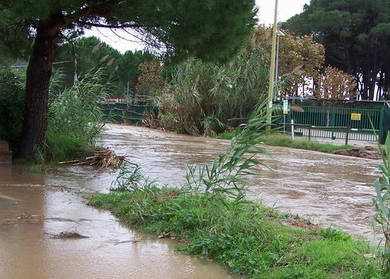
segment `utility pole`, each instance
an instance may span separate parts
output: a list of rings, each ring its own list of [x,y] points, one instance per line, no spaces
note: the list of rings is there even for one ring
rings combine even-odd
[[[276,54],[277,42],[277,38],[278,26],[277,28],[278,20],[278,0],[275,0],[275,6],[274,21],[272,39],[271,63],[270,67],[269,78],[268,102],[267,111],[267,125],[270,130],[272,123],[272,118],[273,100],[275,84],[276,64]]]

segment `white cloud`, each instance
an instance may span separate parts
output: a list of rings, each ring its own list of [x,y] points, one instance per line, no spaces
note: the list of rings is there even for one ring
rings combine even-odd
[[[293,16],[303,11],[304,4],[309,4],[311,0],[279,0],[279,13],[278,17],[279,21],[284,21]],[[269,24],[273,23],[274,14],[275,0],[256,0],[256,4],[259,10],[259,23],[265,24]]]

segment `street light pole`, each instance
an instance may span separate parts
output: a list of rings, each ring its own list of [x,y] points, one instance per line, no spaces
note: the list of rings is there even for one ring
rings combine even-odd
[[[272,116],[273,100],[275,83],[276,63],[276,57],[277,39],[277,35],[278,29],[277,25],[278,21],[278,0],[275,0],[275,6],[274,21],[272,39],[271,63],[270,67],[269,78],[268,102],[267,111],[267,125],[270,129],[271,128],[272,122]]]

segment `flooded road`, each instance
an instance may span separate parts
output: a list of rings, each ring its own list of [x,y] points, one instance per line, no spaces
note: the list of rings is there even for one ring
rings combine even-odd
[[[109,212],[99,211],[86,205],[78,192],[89,192],[93,190],[107,190],[109,186],[105,179],[110,180],[113,174],[97,172],[91,169],[77,168],[64,169],[58,173],[45,176],[31,175],[29,171],[14,167],[0,166],[0,278],[9,279],[59,279],[80,278],[84,279],[139,278],[172,278],[176,279],[187,278],[235,278],[221,267],[211,262],[175,253],[175,243],[167,240],[157,240],[135,232],[120,224]],[[61,239],[65,231],[79,234],[80,238]]]
[[[113,172],[77,167],[62,168],[54,173],[39,175],[18,167],[0,166],[0,278],[24,279],[63,278],[235,278],[217,265],[174,252],[174,243],[164,240],[157,240],[141,235],[122,225],[109,213],[86,206],[79,193],[97,192],[107,192],[115,176]],[[372,198],[374,193],[371,184],[378,174],[377,169],[379,161],[331,155],[314,152],[274,147],[269,147],[271,155],[261,155],[263,162],[273,170],[258,168],[258,175],[250,181],[249,195],[283,211],[307,217],[325,226],[334,226],[371,240],[375,238],[369,223],[373,215]],[[120,155],[126,155],[128,159],[141,165],[146,174],[161,183],[179,187],[184,181],[186,164],[205,163],[228,148],[230,142],[205,138],[185,136],[137,127],[108,125],[99,144],[113,149]],[[75,232],[84,238],[62,239],[57,236],[64,232]]]
[[[261,200],[269,206],[277,208],[286,213],[298,214],[324,226],[331,226],[342,229],[357,236],[361,236],[370,240],[378,240],[373,230],[372,225],[374,210],[372,204],[372,199],[374,195],[372,184],[379,174],[378,167],[381,161],[320,153],[302,150],[297,150],[280,147],[267,147],[271,154],[260,156],[263,162],[272,169],[258,168],[258,175],[249,182],[249,194],[252,198]],[[230,142],[207,138],[187,136],[136,127],[111,125],[107,127],[107,131],[100,144],[113,149],[118,153],[141,165],[147,174],[162,183],[178,186],[184,182],[186,165],[207,162],[228,148]]]

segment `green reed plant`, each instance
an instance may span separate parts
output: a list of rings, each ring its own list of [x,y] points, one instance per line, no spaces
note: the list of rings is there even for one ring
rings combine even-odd
[[[74,158],[90,151],[93,147],[97,138],[101,132],[104,125],[103,118],[103,114],[100,105],[107,93],[106,85],[101,84],[101,71],[87,74],[82,80],[75,82],[73,86],[64,90],[60,93],[57,92],[53,97],[49,105],[47,138],[46,145],[43,149],[46,159],[58,161]]]
[[[188,134],[199,135],[203,135],[206,129],[204,124],[209,122],[205,121],[207,117],[211,117],[215,111],[216,101],[212,93],[215,81],[215,75],[218,71],[218,66],[209,63],[205,63],[197,59],[192,58],[186,61],[172,70],[172,75],[170,80],[161,91],[157,93],[156,101],[160,112],[159,116],[161,125],[166,129]]]
[[[256,155],[267,152],[264,148],[258,145],[265,132],[267,126],[266,121],[266,101],[262,102],[251,116],[247,126],[233,138],[229,149],[223,154],[219,156],[209,164],[203,164],[188,167],[186,175],[187,187],[198,192],[202,192],[214,194],[221,194],[239,200],[245,197],[246,190],[245,177],[249,175],[255,175],[254,168],[261,163],[256,157]]]
[[[118,175],[112,184],[110,190],[116,192],[130,191],[141,190],[145,190],[154,186],[156,186],[156,182],[143,174],[142,168],[137,164],[126,160],[122,162],[122,163],[119,169]]]
[[[227,127],[246,122],[260,100],[266,95],[268,75],[268,71],[262,53],[255,50],[249,51],[243,51],[230,62],[224,65],[215,65],[192,58],[177,66],[172,71],[171,77],[160,92],[156,92],[156,102],[159,109],[159,118],[161,126],[166,129],[194,135],[214,135],[224,131]]]
[[[374,199],[374,203],[376,208],[376,221],[381,227],[385,240],[383,256],[384,256],[384,263],[386,272],[390,273],[390,136],[388,136],[385,144],[382,149],[383,159],[383,163],[380,168],[383,175],[374,183],[376,194]]]

